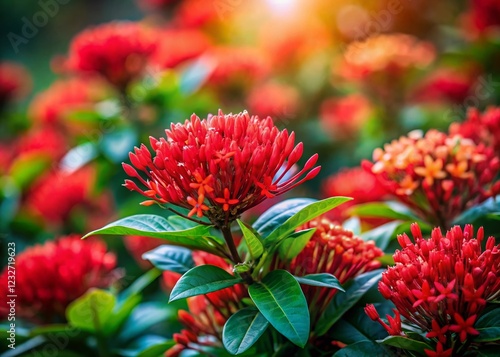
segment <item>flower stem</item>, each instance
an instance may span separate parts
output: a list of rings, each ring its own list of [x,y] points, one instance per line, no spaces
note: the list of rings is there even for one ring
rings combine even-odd
[[[240,257],[235,244],[234,241],[229,224],[225,225],[224,225],[220,228],[230,252],[232,257],[232,260],[234,264],[238,264],[242,263],[241,257]],[[244,273],[240,273],[240,275],[245,281],[249,285],[253,283],[253,280],[251,276],[248,272],[242,272]]]

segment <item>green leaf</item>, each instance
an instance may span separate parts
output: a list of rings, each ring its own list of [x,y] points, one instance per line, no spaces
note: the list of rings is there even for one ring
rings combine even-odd
[[[332,197],[330,198],[312,203],[300,209],[299,211],[289,218],[274,230],[264,239],[264,247],[271,247],[275,245],[291,233],[299,226],[347,201],[351,200],[351,198],[345,197]]]
[[[222,336],[224,347],[231,353],[236,355],[244,352],[250,348],[257,341],[267,328],[269,323],[259,310],[253,307],[247,307],[237,312],[230,317],[224,326]]]
[[[162,272],[156,268],[152,268],[136,280],[128,287],[120,293],[119,298],[120,301],[124,300],[130,296],[138,294],[160,276],[161,276]]]
[[[357,303],[370,288],[380,280],[383,269],[373,271],[363,274],[353,279],[352,283],[347,287],[344,294],[336,294],[324,313],[320,318],[317,324],[315,331],[317,336],[325,334],[334,323],[339,320],[341,316]]]
[[[238,218],[237,222],[242,232],[249,252],[252,258],[255,259],[259,258],[263,253],[264,249],[259,237],[249,228],[241,221]]]
[[[401,223],[401,221],[393,221],[390,222],[363,233],[361,236],[365,241],[373,240],[375,242],[376,246],[383,250],[385,250],[389,244],[391,240],[395,235],[396,230]]]
[[[391,356],[387,350],[381,346],[373,342],[369,341],[362,341],[347,346],[341,349],[334,354],[333,353],[333,357],[371,357],[375,356],[386,357]]]
[[[86,234],[83,238],[86,238],[92,235],[137,235],[168,240],[170,244],[182,246],[192,249],[199,249],[217,255],[221,255],[220,251],[221,245],[216,242],[210,234],[210,226],[199,225],[189,228],[181,230],[177,230],[178,219],[172,225],[171,220],[160,216],[140,214],[124,218],[109,224],[102,228]]]
[[[317,274],[312,274],[306,275],[302,277],[298,277],[294,276],[297,281],[301,284],[320,287],[334,288],[341,291],[345,291],[342,286],[334,275],[327,273],[319,273]]]
[[[163,356],[166,351],[175,345],[175,341],[166,341],[168,342],[164,342],[156,344],[146,348],[137,355],[137,357],[156,357]]]
[[[147,252],[142,255],[142,259],[149,260],[156,268],[166,271],[170,271],[183,274],[195,266],[190,249],[166,245],[162,245],[151,251]]]
[[[242,278],[237,278],[221,268],[211,265],[201,265],[193,268],[183,275],[176,284],[173,289],[170,296],[169,302],[188,297],[205,294],[226,288],[242,282]]]
[[[460,225],[468,224],[472,224],[476,221],[482,218],[492,214],[496,214],[500,213],[500,196],[489,198],[489,199],[478,205],[476,205],[468,209],[453,221],[453,224]]]
[[[489,327],[485,328],[477,328],[479,335],[474,338],[474,342],[487,342],[500,341],[500,327]]]
[[[316,230],[316,228],[314,228],[293,233],[283,240],[279,246],[278,251],[279,255],[282,260],[290,260],[296,257],[303,249],[307,244]]]
[[[295,214],[308,205],[318,201],[310,198],[298,198],[294,199],[289,199],[281,202],[271,207],[265,212],[254,222],[253,227],[261,236],[267,236],[274,230]]]
[[[415,351],[423,355],[425,355],[424,349],[433,350],[431,346],[426,343],[408,338],[409,337],[397,336],[389,336],[384,339],[377,341],[378,343],[395,347],[405,350]]]
[[[308,340],[310,328],[310,317],[307,302],[299,284],[289,272],[282,270],[274,270],[265,276],[261,282],[257,282],[249,286],[249,294],[255,304],[259,310],[274,328],[292,342],[300,347],[304,347]]]
[[[145,302],[138,305],[130,314],[119,334],[118,339],[124,342],[131,340],[139,336],[144,335],[146,330],[155,325],[161,322],[169,320],[177,317],[177,310],[163,302]]]
[[[378,202],[376,203],[369,203],[356,205],[352,207],[348,210],[349,214],[361,217],[378,218],[384,218],[396,220],[409,221],[414,221],[419,219],[404,206],[394,203],[384,202]]]
[[[475,324],[475,328],[499,327],[500,327],[500,308],[496,308],[481,316]]]
[[[114,307],[116,303],[116,299],[114,295],[103,290],[97,289],[92,289],[71,303],[66,310],[66,314],[68,321],[73,327],[77,327],[83,330],[100,334],[105,331],[106,324],[111,316]]]
[[[14,161],[10,169],[10,175],[15,184],[22,189],[27,187],[32,184],[34,180],[41,176],[44,171],[49,167],[51,162],[50,158],[45,155],[37,153],[30,153],[19,157],[16,161]]]

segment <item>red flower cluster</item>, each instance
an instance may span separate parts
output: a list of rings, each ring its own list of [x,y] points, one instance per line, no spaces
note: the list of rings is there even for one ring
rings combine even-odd
[[[248,297],[247,292],[243,285],[239,284],[234,286],[204,295],[200,295],[188,298],[187,300],[189,311],[181,310],[178,313],[179,321],[187,328],[178,333],[174,334],[173,338],[177,344],[167,351],[166,356],[172,357],[177,356],[184,350],[189,349],[196,349],[196,345],[215,346],[220,346],[222,341],[222,334],[223,326],[230,316],[239,310],[244,307],[241,301],[243,298]],[[227,263],[224,259],[204,252],[193,252],[193,259],[196,265],[213,265],[225,269],[227,272],[232,273],[232,266]],[[168,287],[172,288],[175,283],[175,278],[178,274],[165,272],[164,276]]]
[[[452,123],[449,130],[452,135],[460,135],[466,138],[470,138],[477,144],[484,144],[493,147],[497,155],[500,156],[500,107],[489,107],[484,113],[480,113],[476,108],[470,108],[467,113],[466,120],[461,123]]]
[[[463,230],[456,225],[443,236],[439,227],[433,230],[430,239],[424,239],[418,225],[413,223],[411,231],[415,241],[414,244],[406,234],[398,235],[398,241],[402,248],[401,252],[397,250],[394,255],[395,266],[389,267],[379,283],[379,290],[384,298],[391,300],[396,306],[396,317],[389,320],[390,325],[382,324],[391,335],[402,335],[400,314],[412,325],[426,333],[426,337],[435,342],[437,352],[442,351],[444,355],[461,355],[464,344],[468,338],[480,334],[473,326],[488,301],[496,300],[500,293],[500,245],[495,245],[495,237],[489,237],[486,243],[486,249],[482,251],[481,244],[484,237],[483,228],[479,229],[475,239],[472,225],[466,225]],[[381,322],[373,306],[367,306],[366,312],[373,320]],[[436,356],[436,351],[425,351],[430,356]]]
[[[16,256],[16,312],[17,316],[36,322],[51,322],[55,318],[65,320],[65,310],[70,303],[82,295],[90,288],[108,288],[118,277],[115,270],[116,264],[116,256],[112,253],[108,252],[104,243],[95,239],[82,241],[79,236],[73,235],[28,248]],[[9,271],[6,267],[0,277],[0,290],[3,296],[10,295],[7,291]],[[6,316],[8,312],[4,303],[0,308],[0,315]]]
[[[493,149],[482,144],[476,145],[472,140],[450,135],[435,130],[431,130],[424,136],[419,132],[412,132],[408,135],[385,145],[383,149],[377,148],[373,154],[374,163],[363,161],[363,168],[375,174],[380,184],[391,194],[410,207],[424,219],[433,224],[443,227],[450,227],[452,220],[471,206],[478,204],[500,192],[500,183],[496,178],[500,168],[500,159],[494,154]]]
[[[353,200],[345,203],[340,206],[328,212],[327,215],[330,219],[341,222],[348,217],[347,210],[354,205],[371,202],[381,201],[386,194],[386,192],[381,186],[374,175],[360,167],[342,169],[341,171],[327,178],[322,185],[322,192],[324,197],[345,196],[354,198]]]
[[[473,29],[479,33],[485,33],[489,30],[500,27],[500,3],[495,0],[469,0],[470,6],[468,16],[469,24]]]
[[[19,139],[15,146],[16,160],[22,159],[28,156],[43,156],[48,158],[52,161],[58,160],[65,154],[68,149],[65,136],[58,131],[48,127],[41,127],[43,128],[32,130]]]
[[[30,115],[38,124],[43,125],[59,126],[67,124],[66,119],[73,112],[89,109],[99,100],[105,99],[105,88],[102,82],[94,78],[80,77],[70,79],[56,81],[46,90],[36,96],[29,108]]]
[[[197,28],[205,26],[214,25],[214,22],[221,20],[226,20],[231,16],[233,7],[229,4],[222,2],[214,2],[207,6],[206,0],[182,0],[176,9],[173,21],[176,25],[182,28]],[[231,9],[229,12],[227,8]]]
[[[276,260],[273,269],[287,269],[292,275],[301,276],[310,274],[327,273],[332,274],[343,284],[361,274],[375,269],[381,266],[380,262],[374,259],[384,254],[372,241],[366,241],[356,236],[352,232],[323,218],[314,220],[302,226],[298,230],[313,228],[317,229],[310,240],[301,252],[289,262]],[[310,311],[311,322],[313,326],[324,312],[338,290],[303,285],[302,289],[307,299]]]
[[[113,22],[85,30],[75,37],[71,44],[69,55],[66,65],[69,70],[86,73],[99,74],[120,89],[124,89],[132,80],[136,79],[143,73],[148,59],[155,49],[156,38],[154,34],[139,24],[124,22]]]
[[[250,111],[256,115],[261,116],[272,116],[272,117],[286,120],[294,118],[297,113],[299,102],[299,93],[294,87],[272,83],[256,86],[250,93],[247,99],[247,103]]]
[[[15,63],[7,62],[2,62],[0,65],[0,109],[3,109],[4,106],[11,101],[17,99],[24,97],[31,89],[32,83],[30,75],[25,68]]]
[[[416,89],[412,95],[414,100],[421,102],[429,102],[433,103],[438,102],[442,102],[463,103],[472,90],[475,83],[475,78],[469,73],[464,73],[463,71],[448,69],[441,69],[434,72],[421,83]]]
[[[167,29],[158,34],[158,41],[156,50],[150,59],[152,66],[158,66],[161,68],[173,68],[181,64],[186,61],[193,59],[199,56],[209,48],[211,44],[210,40],[203,32],[196,30]]]
[[[370,37],[365,40],[351,43],[346,50],[344,55],[344,59],[339,68],[339,75],[344,78],[350,80],[366,80],[380,73],[394,77],[399,77],[406,71],[413,68],[418,68],[425,67],[433,61],[435,56],[435,49],[431,43],[420,41],[416,38],[412,36],[404,34],[384,34]]]
[[[218,115],[213,115],[203,120],[194,115],[183,124],[172,124],[170,130],[166,130],[166,138],[150,138],[151,146],[155,152],[154,158],[144,144],[129,155],[132,165],[123,164],[124,169],[129,176],[138,180],[146,189],[140,189],[134,181],[126,180],[124,186],[140,193],[150,199],[142,203],[148,205],[156,202],[161,204],[170,203],[190,210],[188,216],[207,217],[214,225],[221,227],[236,219],[241,213],[266,199],[283,193],[316,176],[321,167],[313,168],[317,160],[317,154],[313,155],[306,163],[302,170],[286,179],[304,152],[302,142],[295,146],[295,134],[284,130],[280,132],[269,117],[264,119],[244,113],[224,115],[220,110]],[[137,170],[141,171],[147,178],[146,180]]]
[[[372,106],[366,97],[358,94],[352,94],[344,97],[328,99],[322,103],[320,111],[320,119],[322,127],[333,137],[340,140],[347,140],[351,139],[357,135],[364,124],[369,118],[372,111]]]
[[[85,167],[73,173],[67,173],[61,170],[50,172],[35,183],[27,197],[26,206],[44,219],[47,223],[59,225],[63,223],[70,215],[73,209],[78,206],[91,205],[90,195],[94,185],[96,173],[93,167]]]

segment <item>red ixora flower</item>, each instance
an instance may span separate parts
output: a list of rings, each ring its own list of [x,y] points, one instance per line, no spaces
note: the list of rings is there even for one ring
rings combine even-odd
[[[200,295],[188,298],[187,301],[189,311],[179,310],[178,314],[179,320],[185,327],[180,333],[174,334],[173,338],[176,343],[172,348],[167,351],[166,356],[179,356],[180,352],[187,349],[192,349],[197,350],[197,346],[222,346],[222,331],[225,323],[231,315],[235,313],[244,307],[241,299],[248,298],[247,290],[240,283],[231,287],[227,288],[204,295]],[[196,265],[213,265],[225,269],[227,272],[232,273],[232,266],[221,258],[205,252],[197,251],[193,253],[193,259]],[[164,280],[168,288],[172,289],[180,275],[176,273],[164,272]]]
[[[2,62],[0,65],[0,110],[11,101],[24,97],[31,89],[32,85],[31,77],[24,67],[16,63],[10,62]]]
[[[194,215],[200,217],[205,216],[215,225],[219,227],[233,221],[244,211],[258,204],[268,197],[279,195],[316,176],[321,167],[314,167],[319,156],[314,154],[297,174],[289,175],[304,152],[302,143],[295,145],[295,134],[284,130],[280,132],[269,117],[262,119],[256,116],[250,116],[247,112],[225,115],[221,111],[217,114],[202,120],[194,115],[183,124],[172,124],[170,129],[166,131],[166,138],[150,138],[150,144],[154,151],[154,157],[144,144],[129,155],[132,165],[122,164],[126,173],[143,185],[146,189],[141,189],[133,180],[126,180],[124,186],[149,198],[144,205],[169,203],[189,210],[188,218]]]
[[[357,276],[363,273],[379,268],[381,264],[376,258],[382,256],[383,252],[375,246],[374,241],[365,241],[350,231],[345,229],[341,226],[333,223],[325,218],[319,218],[309,222],[297,229],[302,230],[316,228],[315,232],[302,251],[294,258],[289,261],[276,259],[271,269],[285,269],[296,276],[302,276],[310,274],[329,273],[333,275],[343,284]],[[337,289],[323,288],[303,285],[302,288],[309,305],[312,327],[324,312],[336,293]]]
[[[451,124],[449,130],[452,135],[460,135],[466,138],[470,138],[477,144],[484,144],[493,147],[497,155],[500,156],[500,107],[489,107],[482,113],[476,108],[469,108],[464,122],[455,122]]]
[[[434,130],[430,130],[423,136],[421,132],[415,131],[406,136],[385,145],[384,149],[378,148],[373,153],[373,163],[365,160],[362,167],[375,174],[380,184],[392,195],[411,208],[424,219],[430,223],[444,227],[449,227],[453,219],[468,208],[484,201],[500,192],[500,182],[496,178],[500,168],[500,159],[495,154],[492,148],[457,135],[450,135]]]
[[[116,266],[116,257],[114,253],[108,252],[104,243],[97,239],[82,240],[76,235],[69,235],[53,241],[48,241],[43,244],[30,247],[16,256],[16,312],[17,316],[36,322],[54,322],[53,318],[65,321],[65,308],[73,301],[82,295],[90,288],[108,288],[119,276]],[[9,295],[8,289],[8,271],[5,267],[0,278],[0,290],[3,296]],[[0,315],[6,316],[8,312],[4,303],[0,308]]]
[[[71,43],[68,59],[66,65],[69,70],[86,73],[97,73],[107,79],[110,83],[123,90],[129,82],[141,75],[145,68],[149,56],[154,52],[156,45],[156,38],[154,33],[137,23],[127,22],[112,22],[85,30],[76,36]]]
[[[433,230],[430,239],[424,239],[418,225],[414,223],[411,227],[414,242],[405,234],[397,236],[402,249],[395,252],[394,257],[395,265],[386,269],[379,284],[379,290],[384,298],[391,300],[395,305],[398,312],[406,319],[407,323],[422,331],[429,338],[437,342],[436,352],[426,354],[430,356],[452,354],[447,350],[455,345],[454,352],[458,354],[461,345],[470,337],[479,333],[474,327],[474,323],[485,307],[487,302],[495,300],[500,296],[500,244],[495,246],[495,237],[489,237],[485,244],[486,248],[483,252],[481,247],[484,237],[484,231],[480,227],[475,238],[473,227],[467,224],[463,229],[455,225],[444,236],[438,227]],[[366,308],[366,313],[373,319],[373,308]]]

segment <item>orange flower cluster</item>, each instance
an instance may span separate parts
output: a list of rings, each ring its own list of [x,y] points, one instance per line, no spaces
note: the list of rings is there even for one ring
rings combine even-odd
[[[398,241],[403,250],[397,250],[394,255],[395,266],[389,267],[379,283],[379,290],[383,297],[392,301],[396,307],[396,317],[389,319],[389,326],[380,319],[373,305],[369,305],[365,310],[370,318],[382,324],[391,335],[404,335],[401,329],[401,315],[414,327],[424,332],[435,344],[435,350],[425,350],[428,356],[442,356],[461,355],[469,348],[468,339],[479,334],[474,325],[487,303],[498,299],[500,292],[500,245],[495,245],[495,237],[487,238],[484,252],[481,248],[485,232],[480,228],[475,239],[472,225],[466,225],[463,230],[457,225],[443,235],[439,227],[433,230],[430,239],[424,239],[418,225],[413,223],[411,230],[415,243],[405,234],[398,236]]]
[[[476,145],[472,140],[446,134],[435,130],[431,130],[423,136],[421,132],[415,131],[406,136],[385,145],[384,149],[378,148],[373,152],[373,163],[365,160],[362,167],[375,174],[380,184],[391,194],[407,205],[428,222],[443,227],[450,227],[453,219],[470,207],[478,204],[500,192],[500,183],[496,178],[500,168],[500,158],[494,154],[493,149],[482,144]]]
[[[340,66],[339,75],[344,78],[350,80],[365,80],[379,73],[383,73],[394,77],[401,76],[406,71],[413,68],[423,68],[430,64],[435,58],[435,50],[432,44],[428,42],[421,41],[412,36],[404,34],[383,34],[370,37],[364,40],[351,43],[347,48],[344,55],[344,59]]]
[[[104,243],[95,239],[85,241],[81,240],[79,236],[71,235],[28,248],[16,256],[16,312],[17,316],[36,322],[44,323],[65,320],[65,310],[70,303],[82,295],[90,288],[108,288],[118,277],[116,268],[116,256],[112,253],[108,252]],[[4,297],[10,294],[7,292],[9,271],[6,267],[0,277],[0,291]],[[6,305],[2,304],[0,308],[0,317],[7,316]]]

